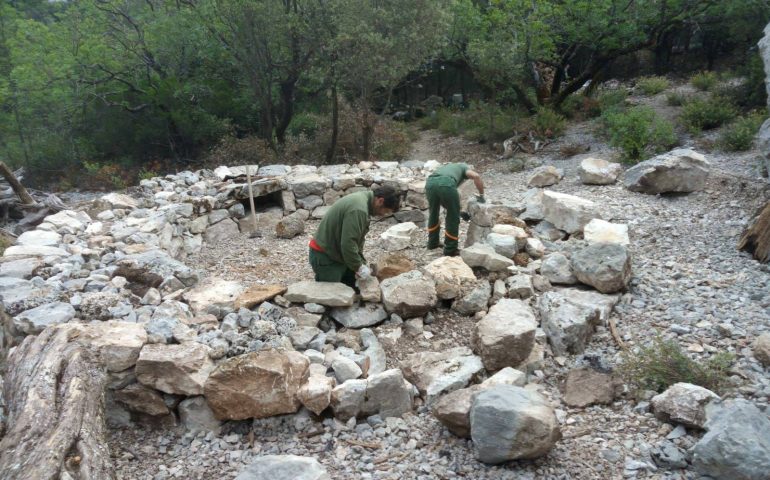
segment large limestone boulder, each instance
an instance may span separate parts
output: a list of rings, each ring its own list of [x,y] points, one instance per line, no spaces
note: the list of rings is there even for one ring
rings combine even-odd
[[[533,312],[527,304],[520,300],[512,299],[502,299],[490,309],[488,314],[476,324],[474,332],[474,349],[481,357],[485,368],[490,371],[495,371],[505,367],[514,367],[526,360],[532,350],[534,344],[537,322]]]
[[[582,352],[593,334],[596,326],[605,323],[618,300],[617,296],[604,295],[594,292],[588,292],[575,289],[564,289],[562,290],[545,292],[540,298],[538,304],[542,327],[555,355],[577,354]]]
[[[544,219],[551,223],[557,228],[571,234],[581,232],[586,224],[595,218],[600,218],[597,205],[593,202],[579,197],[562,193],[545,190],[543,194],[542,200]]]
[[[550,165],[542,166],[535,169],[528,179],[528,186],[533,187],[544,187],[556,184],[563,178],[564,174],[562,170]]]
[[[234,281],[230,281],[214,277],[205,280],[195,287],[184,294],[184,298],[190,306],[194,314],[206,313],[210,307],[225,308],[233,308],[236,300],[246,289],[241,283]]]
[[[412,387],[404,378],[403,373],[398,369],[391,369],[372,376],[367,380],[362,379],[350,380],[334,388],[331,397],[331,404],[335,417],[344,420],[354,417],[362,417],[377,414],[384,418],[391,417],[398,417],[412,410],[413,406]]]
[[[709,403],[721,399],[717,395],[709,390],[699,386],[687,383],[676,383],[660,394],[652,398],[651,404],[657,417],[667,422],[679,423],[692,428],[704,428],[706,421],[706,408]]]
[[[262,350],[230,358],[217,366],[211,373],[205,384],[204,394],[209,405],[218,419],[240,420],[250,418],[264,418],[276,415],[296,412],[301,404],[296,394],[307,379],[309,362],[305,356],[295,351]]]
[[[235,480],[330,480],[331,478],[323,466],[314,458],[291,455],[266,455],[259,457],[241,471],[239,473]]]
[[[110,372],[120,372],[132,367],[136,364],[143,346],[147,343],[148,337],[144,326],[136,323],[110,321],[106,322],[94,322],[83,328],[78,340],[84,342],[97,352],[101,364]]]
[[[195,285],[199,279],[197,273],[185,264],[174,259],[164,251],[155,249],[141,253],[127,255],[124,259],[118,261],[118,269],[115,275],[121,275],[132,281],[148,286],[156,287],[164,281],[173,277],[187,287]]]
[[[296,303],[313,303],[333,307],[348,307],[353,305],[355,295],[355,291],[345,284],[339,283],[308,281],[302,281],[289,286],[287,292],[283,295],[288,301]]]
[[[311,374],[307,380],[297,392],[297,397],[306,408],[318,415],[330,405],[332,391],[336,385],[334,378],[323,375],[317,375]]]
[[[361,305],[356,305],[349,307],[341,307],[333,308],[330,313],[332,318],[347,328],[362,328],[375,325],[383,321],[389,316],[381,304],[368,303]]]
[[[36,230],[32,230],[23,233],[17,238],[16,243],[17,245],[32,246],[42,246],[57,247],[62,239],[62,235],[54,231]]]
[[[236,238],[240,236],[240,231],[238,223],[228,218],[208,227],[203,236],[205,243],[214,244],[222,242],[228,239]]]
[[[725,401],[723,405],[713,405],[707,409],[708,419],[704,427],[709,431],[696,443],[692,450],[692,463],[695,471],[715,479],[766,480],[770,471],[770,419],[748,400],[738,399]]]
[[[495,464],[517,459],[531,459],[546,455],[561,437],[555,412],[542,396],[535,392],[519,387],[507,385],[498,385],[476,394],[470,413],[471,435],[473,441],[475,457],[481,462]]]
[[[615,243],[626,246],[630,244],[627,224],[615,224],[599,219],[592,219],[584,228],[584,239],[589,243]]]
[[[415,269],[415,264],[406,256],[400,253],[392,253],[379,258],[376,263],[376,275],[379,281],[381,282],[386,279],[391,278]]]
[[[37,257],[65,257],[70,255],[65,249],[51,246],[27,245],[15,245],[5,249],[2,256],[8,258]]]
[[[291,176],[288,181],[289,186],[297,199],[313,195],[318,196],[322,196],[327,188],[331,185],[331,180],[314,173]]]
[[[615,183],[622,170],[622,166],[618,163],[614,163],[601,159],[590,157],[582,160],[578,171],[580,179],[583,184],[598,185],[606,185]]]
[[[419,227],[414,222],[404,222],[392,226],[380,235],[380,245],[384,250],[392,252],[405,249],[409,247],[415,242],[420,231]]]
[[[423,271],[435,281],[437,297],[441,299],[452,299],[458,296],[462,289],[463,285],[469,282],[474,282],[476,278],[472,270],[461,258],[455,257],[441,257],[434,260],[424,267]]]
[[[196,342],[169,345],[163,344],[147,344],[142,349],[136,364],[136,372],[137,380],[143,384],[166,393],[190,396],[202,394],[204,385],[210,373],[214,369],[214,365],[209,356],[209,347]]]
[[[203,396],[197,396],[188,398],[180,402],[178,407],[180,422],[188,432],[213,432],[219,434],[221,427],[221,423],[214,415],[208,404]]]
[[[435,284],[433,280],[419,271],[415,270],[382,281],[381,286],[383,303],[388,312],[396,313],[403,318],[410,318],[424,315],[430,311],[436,304],[438,300]]]
[[[468,347],[456,347],[440,352],[421,352],[410,354],[400,363],[404,376],[410,383],[414,384],[425,399],[426,403],[430,404],[444,394],[465,387],[482,372],[484,368],[480,357],[474,355]]]
[[[492,272],[502,271],[506,271],[508,267],[515,265],[512,260],[496,253],[494,248],[490,245],[481,243],[477,243],[460,251],[460,254],[463,261],[470,267],[480,267]]]
[[[624,184],[626,188],[632,191],[649,194],[654,194],[678,192],[691,192],[704,189],[709,173],[710,165],[705,156],[690,149],[676,149],[669,152],[639,163],[626,171],[624,178]]]
[[[574,253],[571,258],[573,270],[577,279],[581,282],[591,286],[603,293],[614,293],[624,289],[631,278],[631,261],[629,253],[623,245],[615,243],[594,243]]]
[[[235,300],[233,308],[237,310],[241,308],[251,309],[264,302],[272,300],[273,298],[286,292],[287,288],[283,285],[277,284],[271,284],[269,285],[254,285],[243,290]]]
[[[572,407],[582,408],[596,404],[609,404],[614,400],[623,384],[617,378],[610,374],[599,372],[590,368],[576,368],[569,372],[565,381],[564,388],[564,403]]]
[[[441,397],[433,406],[432,413],[444,426],[454,434],[462,438],[471,438],[470,411],[476,394],[484,389],[499,385],[513,385],[523,387],[526,383],[526,374],[507,366],[480,384],[453,391]]]
[[[512,258],[519,250],[517,240],[514,236],[498,233],[493,231],[487,235],[485,239],[485,243],[491,246],[497,254],[501,255],[507,258]]]
[[[13,318],[13,323],[15,328],[28,335],[35,335],[40,333],[48,326],[57,324],[66,323],[73,319],[76,313],[74,309],[70,303],[59,302],[45,304],[25,311]]]

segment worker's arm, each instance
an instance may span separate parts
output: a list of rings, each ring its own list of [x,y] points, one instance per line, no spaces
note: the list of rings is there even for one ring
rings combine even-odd
[[[352,271],[357,272],[360,266],[365,263],[362,253],[363,245],[363,238],[365,234],[368,220],[368,216],[366,212],[353,211],[346,214],[343,220],[340,245],[342,259],[345,265]]]
[[[480,174],[472,170],[469,170],[465,172],[466,178],[470,179],[473,181],[476,188],[479,193],[482,197],[484,194],[484,185]]]

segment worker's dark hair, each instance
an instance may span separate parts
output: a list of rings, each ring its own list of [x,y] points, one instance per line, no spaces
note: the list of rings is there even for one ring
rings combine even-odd
[[[395,212],[399,210],[400,204],[400,196],[398,192],[391,186],[381,186],[373,189],[374,196],[377,198],[383,198],[384,200],[383,206]]]

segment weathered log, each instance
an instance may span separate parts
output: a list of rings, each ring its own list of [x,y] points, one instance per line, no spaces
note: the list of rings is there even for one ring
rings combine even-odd
[[[35,200],[31,196],[23,185],[19,181],[11,170],[7,166],[5,163],[0,161],[0,173],[10,185],[18,196],[23,204],[28,205],[32,205],[36,204]]]
[[[0,476],[4,480],[56,480],[60,479],[89,480],[115,479],[106,440],[104,413],[104,391],[106,376],[89,349],[77,341],[79,330],[76,325],[60,325],[48,328],[36,337],[29,336],[9,355],[4,390],[4,398],[7,411],[7,433],[0,443]]]
[[[760,262],[765,263],[770,259],[770,202],[768,202],[760,211],[750,226],[744,232],[739,240],[737,248],[740,250],[744,250],[752,254],[754,258]]]

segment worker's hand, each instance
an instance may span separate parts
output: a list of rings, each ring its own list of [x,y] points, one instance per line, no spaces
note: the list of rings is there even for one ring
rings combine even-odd
[[[476,195],[477,204],[478,203],[485,203],[485,198],[483,194],[478,194],[480,195]]]
[[[471,217],[469,213],[464,211],[461,211],[460,214],[460,218],[464,221],[469,222]]]
[[[365,265],[361,265],[356,273],[356,276],[358,279],[365,280],[369,279],[371,276],[371,269]]]

